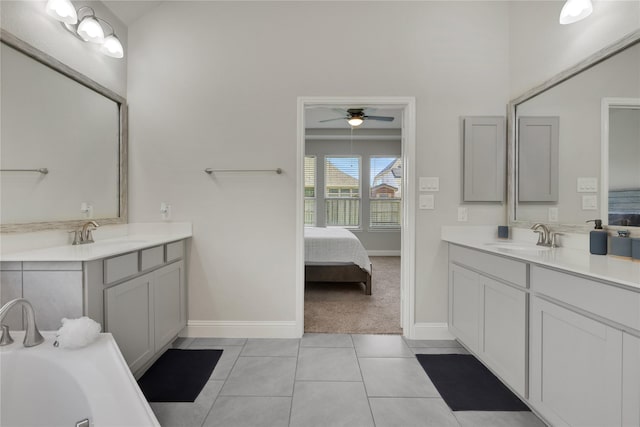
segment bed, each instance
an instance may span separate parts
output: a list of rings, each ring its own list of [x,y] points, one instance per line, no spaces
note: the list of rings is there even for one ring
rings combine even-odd
[[[357,282],[364,283],[366,296],[372,294],[372,266],[366,251],[356,236],[348,230],[340,228],[305,227],[304,233],[305,251],[305,282],[343,282],[348,283]]]

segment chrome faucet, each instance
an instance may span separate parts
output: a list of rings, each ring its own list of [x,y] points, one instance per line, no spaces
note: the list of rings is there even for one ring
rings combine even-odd
[[[530,228],[536,233],[538,233],[538,238],[537,245],[542,246],[551,246],[551,233],[548,227],[541,223],[536,223]]]
[[[32,347],[41,344],[44,340],[37,327],[35,319],[35,313],[32,306],[29,301],[23,298],[19,298],[10,301],[0,308],[0,325],[9,311],[16,305],[26,308],[26,314],[27,324],[23,343],[25,347]],[[2,334],[0,338],[0,346],[4,346],[12,343],[13,341],[10,335],[8,326],[2,324]]]
[[[96,229],[100,225],[94,221],[88,221],[78,230],[74,230],[70,232],[74,234],[72,245],[77,245],[82,244],[93,243],[94,241],[91,231]]]

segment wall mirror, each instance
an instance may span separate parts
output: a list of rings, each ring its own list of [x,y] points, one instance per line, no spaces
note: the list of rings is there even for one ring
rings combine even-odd
[[[512,101],[509,106],[509,220],[512,225],[525,227],[537,222],[554,224],[554,228],[570,231],[588,230],[585,220],[602,218],[604,223],[613,226],[639,226],[640,208],[640,126],[637,101],[640,97],[640,31],[636,31]]]
[[[127,141],[126,100],[120,96],[2,29],[1,38],[1,77],[0,194],[1,199],[0,228],[1,232],[22,232],[52,229],[73,229],[89,219],[95,219],[101,224],[125,223],[127,219]]]

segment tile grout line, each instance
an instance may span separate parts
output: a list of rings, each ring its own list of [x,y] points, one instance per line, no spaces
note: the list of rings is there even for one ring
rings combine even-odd
[[[353,334],[350,334],[351,339],[354,346],[354,351],[356,354],[356,359],[360,373],[364,390],[365,392],[365,396],[370,413],[372,422],[373,422],[373,426],[375,427],[376,423],[375,420],[371,406],[371,404],[364,379],[364,376],[361,368],[357,350],[355,345],[355,341],[353,339]]]
[[[300,352],[302,342],[302,338],[300,338],[298,342],[298,347],[296,361],[296,366],[294,372],[293,385],[292,383],[291,401],[289,411],[288,424],[286,425],[290,426],[291,425],[291,421],[293,405],[293,399],[295,392],[296,384],[296,380],[299,362]],[[303,338],[304,336],[304,331],[303,333]]]
[[[221,396],[221,392],[225,385],[227,380],[229,377],[239,358],[242,351],[246,345],[248,341],[248,339],[246,339],[232,366],[224,380],[222,385],[211,405],[211,406],[204,417],[200,427],[204,427],[204,424],[208,418],[211,413],[212,410],[219,397]],[[223,348],[223,352],[224,354],[224,350]]]

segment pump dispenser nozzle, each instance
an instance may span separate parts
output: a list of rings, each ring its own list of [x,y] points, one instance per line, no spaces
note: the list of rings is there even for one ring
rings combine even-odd
[[[602,220],[600,219],[592,219],[594,220],[590,220],[586,221],[586,223],[593,222],[595,223],[595,225],[594,229],[603,229],[602,224]]]

